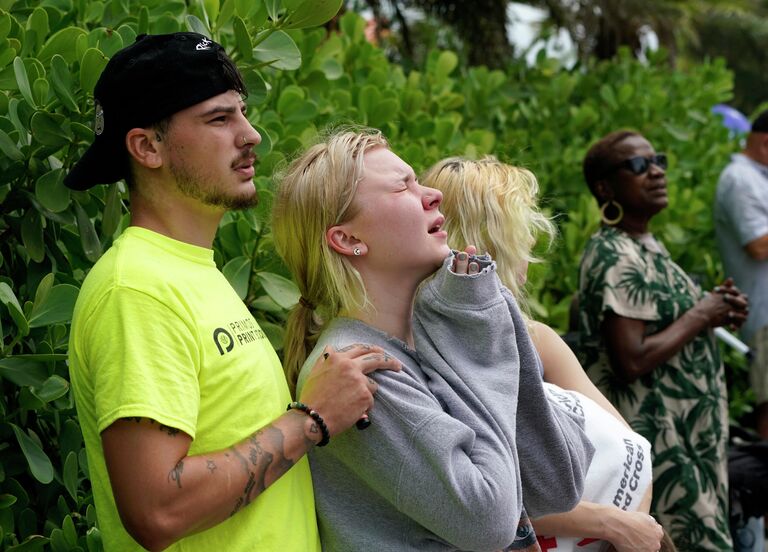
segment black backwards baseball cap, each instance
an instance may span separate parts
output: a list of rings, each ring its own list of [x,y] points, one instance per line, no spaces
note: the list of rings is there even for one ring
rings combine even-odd
[[[765,110],[758,115],[753,122],[751,128],[751,132],[768,133],[768,110]]]
[[[124,143],[126,133],[133,128],[146,128],[184,109],[232,89],[246,96],[247,90],[239,71],[220,45],[201,34],[190,32],[180,32],[166,35],[139,35],[133,44],[119,51],[109,60],[94,89],[95,115],[93,143],[64,179],[64,185],[75,190],[86,190],[98,184],[111,184],[127,176],[129,170],[128,155]]]

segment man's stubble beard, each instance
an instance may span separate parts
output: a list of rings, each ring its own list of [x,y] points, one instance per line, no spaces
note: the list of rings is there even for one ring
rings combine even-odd
[[[219,207],[228,210],[242,210],[258,206],[258,194],[255,189],[251,192],[239,195],[227,194],[226,190],[214,189],[205,189],[205,179],[189,170],[181,164],[171,163],[170,171],[174,178],[178,189],[183,195],[201,202],[205,205],[213,207]]]

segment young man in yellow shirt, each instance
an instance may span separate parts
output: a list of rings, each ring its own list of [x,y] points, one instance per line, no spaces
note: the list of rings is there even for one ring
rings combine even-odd
[[[372,405],[375,383],[364,375],[375,369],[398,369],[400,365],[377,348],[360,345],[341,351],[328,350],[318,362],[298,404],[292,401],[278,358],[256,321],[213,262],[212,243],[219,223],[226,210],[253,207],[258,200],[253,182],[255,157],[252,149],[262,139],[246,118],[242,77],[221,46],[196,32],[142,36],[110,59],[95,88],[95,140],[64,181],[68,187],[81,190],[126,179],[130,190],[131,224],[90,271],[82,287],[74,313],[69,349],[71,379],[86,447],[99,522],[106,550],[319,550],[307,451],[354,424]]]

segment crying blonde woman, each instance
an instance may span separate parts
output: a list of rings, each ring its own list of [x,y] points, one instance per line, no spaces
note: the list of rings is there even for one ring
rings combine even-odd
[[[383,550],[411,551],[500,550],[539,550],[525,515],[540,516],[570,510],[578,502],[592,451],[579,418],[548,403],[539,370],[539,362],[514,297],[500,284],[493,261],[473,254],[473,247],[456,254],[448,246],[441,191],[420,184],[411,166],[395,154],[379,131],[367,129],[331,133],[298,157],[279,177],[272,224],[276,247],[296,281],[302,298],[289,316],[285,350],[285,371],[300,391],[315,360],[356,343],[378,345],[403,364],[400,373],[371,373],[371,384],[378,388],[373,409],[358,414],[371,422],[367,429],[343,433],[310,454],[321,539],[324,549],[338,551]],[[518,396],[539,404],[538,408],[517,409]]]

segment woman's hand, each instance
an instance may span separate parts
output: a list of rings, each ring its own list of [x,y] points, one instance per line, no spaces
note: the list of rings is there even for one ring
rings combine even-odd
[[[721,294],[725,297],[726,301],[733,306],[735,316],[729,322],[731,330],[737,330],[742,326],[746,319],[749,311],[748,306],[748,299],[747,295],[742,293],[739,288],[735,286],[732,278],[728,277],[721,285],[714,288],[713,292]]]
[[[748,313],[748,298],[734,285],[732,279],[728,278],[721,285],[714,288],[713,292],[701,299],[691,310],[706,318],[710,327],[729,326],[733,329],[738,329],[746,320]]]
[[[660,549],[663,532],[661,525],[651,516],[642,512],[629,512],[613,507],[605,522],[608,526],[607,528],[609,536],[608,540],[615,548],[617,552],[655,552]]]
[[[456,254],[451,269],[455,274],[476,274],[479,270],[479,265],[474,262],[469,262],[469,257],[476,254],[476,247],[472,245],[467,245],[464,251]]]

